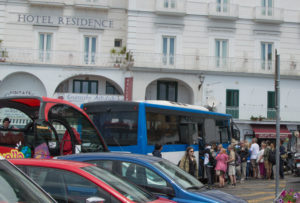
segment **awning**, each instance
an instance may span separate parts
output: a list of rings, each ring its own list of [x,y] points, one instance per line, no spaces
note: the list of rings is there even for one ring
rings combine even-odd
[[[274,125],[251,125],[254,132],[256,138],[272,139],[276,139],[276,126]],[[282,138],[282,139],[290,137],[292,135],[290,131],[289,131],[285,125],[281,125],[280,128],[280,138]]]

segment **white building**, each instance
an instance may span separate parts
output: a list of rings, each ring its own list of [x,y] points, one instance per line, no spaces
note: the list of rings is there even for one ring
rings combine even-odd
[[[23,95],[35,95],[53,97],[61,97],[77,104],[98,100],[128,100],[161,99],[211,107],[214,111],[232,114],[243,135],[254,129],[252,124],[267,124],[274,127],[275,105],[274,78],[275,66],[275,49],[280,55],[280,70],[281,74],[280,91],[281,123],[291,130],[296,130],[300,122],[300,108],[298,104],[300,97],[300,47],[300,0],[149,0],[145,1],[139,0],[0,0],[0,35],[1,43],[0,82],[0,96]],[[262,121],[253,121],[260,117],[269,118]]]

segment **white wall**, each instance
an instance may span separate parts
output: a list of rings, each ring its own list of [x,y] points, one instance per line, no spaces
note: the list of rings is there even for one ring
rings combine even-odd
[[[253,77],[249,77],[217,76],[207,75],[205,78],[204,89],[203,104],[207,104],[206,98],[210,98],[213,97],[216,102],[217,111],[224,113],[226,112],[226,89],[234,89],[239,90],[239,119],[246,120],[250,120],[250,116],[258,117],[260,116],[267,117],[267,91],[274,91],[274,79],[270,78]],[[293,80],[281,79],[280,94],[281,121],[300,121],[299,115],[300,111],[299,101],[300,89],[300,80]]]

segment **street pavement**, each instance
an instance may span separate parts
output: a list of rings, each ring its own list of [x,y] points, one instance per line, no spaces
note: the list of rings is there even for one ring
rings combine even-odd
[[[217,189],[221,190],[239,197],[249,202],[250,203],[270,203],[274,201],[275,197],[275,180],[255,179],[251,179],[249,180],[245,180],[244,183],[239,183],[239,180],[237,184],[234,188],[232,186],[227,184],[224,188],[217,188],[217,184],[215,185]],[[296,177],[293,175],[285,175],[285,178],[279,180],[279,194],[284,189],[292,189],[295,191],[300,192],[300,177]]]

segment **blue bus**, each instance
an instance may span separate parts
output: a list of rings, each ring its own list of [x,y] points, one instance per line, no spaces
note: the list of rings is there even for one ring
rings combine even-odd
[[[193,146],[197,160],[199,160],[199,150],[204,149],[205,144],[210,144],[214,143],[218,144],[222,143],[226,147],[230,143],[232,136],[232,119],[231,115],[213,112],[208,111],[206,108],[199,106],[159,100],[147,101],[106,101],[86,103],[82,105],[83,110],[87,113],[104,138],[110,151],[122,151],[141,154],[147,154],[151,155],[154,148],[155,144],[160,144],[163,146],[162,157],[169,160],[174,163],[177,164],[184,154],[187,146]]]

